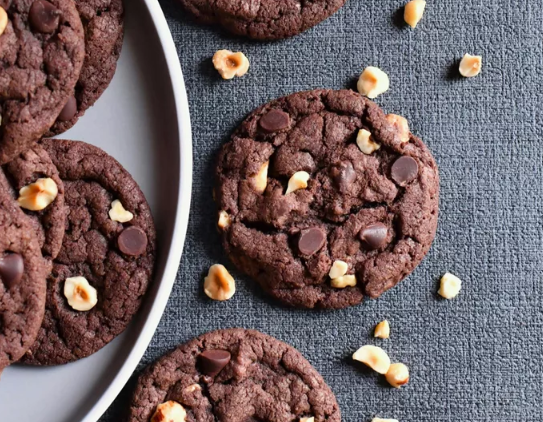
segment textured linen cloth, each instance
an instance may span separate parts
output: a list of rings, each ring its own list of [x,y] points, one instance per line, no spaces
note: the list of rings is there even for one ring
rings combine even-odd
[[[175,0],[163,0],[162,4],[176,43],[185,78],[191,110],[194,147],[194,175],[192,212],[184,254],[168,308],[137,372],[102,421],[119,421],[128,405],[136,377],[144,366],[176,345],[209,330],[238,326],[257,329],[294,345],[320,372],[338,397],[344,421],[361,422],[379,416],[408,421],[541,421],[543,417],[542,394],[543,374],[543,114],[543,16],[541,0],[455,0],[429,1],[422,21],[414,31],[402,24],[402,0],[350,0],[336,15],[306,33],[284,41],[264,43],[233,37],[215,28],[196,26]],[[353,88],[360,73],[368,65],[378,66],[390,75],[391,89],[376,100],[386,110],[408,118],[412,132],[424,140],[433,153],[440,168],[441,186],[440,216],[437,237],[427,257],[411,276],[380,298],[340,311],[303,311],[286,308],[267,298],[252,282],[238,273],[224,256],[215,227],[216,213],[211,194],[216,153],[239,122],[254,108],[276,97],[313,88]],[[412,381],[400,391],[389,388],[383,378],[353,363],[350,354],[367,342],[385,347],[392,360],[408,364]],[[203,292],[203,277],[212,263],[224,263],[237,280],[237,294],[225,304],[208,300]],[[239,80],[223,81],[210,63],[216,49],[243,51],[252,63],[248,74]],[[446,301],[436,295],[440,276],[448,270],[463,279],[463,288],[456,300]],[[477,78],[463,79],[457,73],[458,60],[466,53],[483,55],[483,71]],[[392,323],[390,340],[374,340],[371,336],[374,325],[386,317]]]

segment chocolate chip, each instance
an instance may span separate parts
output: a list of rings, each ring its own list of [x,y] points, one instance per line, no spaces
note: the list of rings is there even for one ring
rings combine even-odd
[[[0,279],[6,287],[8,289],[9,289],[19,283],[22,278],[24,271],[24,264],[22,256],[16,253],[12,253],[7,255],[0,259]]]
[[[75,115],[77,112],[77,102],[74,96],[71,96],[57,118],[57,120],[63,122],[71,120]]]
[[[231,358],[230,352],[223,350],[206,350],[199,355],[200,363],[200,368],[203,373],[208,376],[213,377],[219,374],[222,369],[230,362]]]
[[[43,33],[53,33],[58,28],[60,12],[52,3],[44,0],[35,0],[29,10],[29,22],[36,31]]]
[[[343,192],[347,191],[350,185],[356,180],[357,176],[352,164],[349,160],[335,165],[331,170],[331,176],[340,191]]]
[[[302,230],[299,236],[298,242],[298,246],[299,252],[303,255],[311,255],[320,250],[323,246],[325,242],[326,236],[325,232],[319,228],[309,228],[311,229]]]
[[[396,160],[392,166],[391,171],[391,177],[397,184],[401,186],[405,186],[416,178],[418,174],[418,165],[416,161],[411,157],[407,156],[402,156]]]
[[[140,227],[131,226],[122,231],[117,240],[118,246],[121,252],[127,255],[133,256],[137,256],[142,254],[146,250],[147,244],[147,237],[144,231]]]
[[[290,119],[289,115],[283,111],[276,109],[272,109],[266,114],[261,117],[259,123],[261,128],[265,131],[271,133],[276,132],[289,127]]]
[[[382,223],[378,222],[379,223],[373,223],[361,230],[359,236],[365,247],[372,250],[377,249],[381,247],[385,244],[388,230],[387,226]]]

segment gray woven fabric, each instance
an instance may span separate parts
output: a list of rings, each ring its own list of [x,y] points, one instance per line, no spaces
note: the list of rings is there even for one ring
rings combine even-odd
[[[178,49],[190,100],[194,141],[194,187],[191,219],[184,256],[167,310],[139,369],[176,345],[208,330],[237,326],[255,328],[287,342],[299,349],[322,374],[337,396],[345,421],[366,421],[377,415],[408,421],[542,421],[542,403],[543,311],[543,113],[543,14],[540,0],[458,0],[429,1],[423,20],[415,31],[401,25],[401,0],[350,0],[339,13],[310,31],[286,41],[261,43],[235,38],[217,30],[194,25],[174,0],[162,1]],[[413,132],[426,141],[440,166],[441,196],[439,231],[431,251],[415,272],[405,281],[378,300],[340,311],[318,312],[287,309],[267,299],[251,282],[237,273],[222,253],[215,227],[215,211],[211,196],[213,166],[218,149],[242,118],[255,107],[279,96],[310,88],[351,88],[365,65],[377,65],[389,74],[392,88],[376,101],[387,111],[407,116]],[[351,363],[350,354],[366,342],[382,345],[394,360],[407,363],[413,379],[401,392],[388,388],[382,378]],[[207,300],[202,289],[203,277],[211,263],[224,263],[238,279],[238,293],[226,304]],[[215,51],[223,48],[245,52],[251,61],[251,71],[243,78],[227,82],[220,79],[209,60]],[[454,301],[440,300],[436,295],[439,277],[448,270],[465,281],[460,296]],[[484,70],[478,78],[459,79],[455,68],[465,52],[484,55]],[[119,421],[133,387],[132,380],[102,421]],[[391,339],[377,342],[370,337],[373,326],[383,318],[391,320]]]

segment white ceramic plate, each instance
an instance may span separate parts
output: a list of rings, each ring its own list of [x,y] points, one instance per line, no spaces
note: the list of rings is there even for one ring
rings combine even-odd
[[[124,334],[93,356],[71,364],[53,368],[10,367],[5,370],[0,381],[0,421],[39,422],[96,422],[118,394],[133,372],[150,342],[162,315],[174,282],[181,256],[189,215],[192,169],[192,152],[189,113],[178,56],[165,19],[157,0],[127,0],[125,4],[125,40],[116,75],[106,92],[73,129],[61,136],[67,139],[83,140],[101,147],[123,164],[141,186],[151,206],[157,229],[158,252],[155,278],[142,309]]]

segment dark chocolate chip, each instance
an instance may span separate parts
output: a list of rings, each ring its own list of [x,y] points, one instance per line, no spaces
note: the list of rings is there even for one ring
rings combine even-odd
[[[231,358],[230,352],[223,350],[206,350],[199,355],[200,363],[200,368],[203,373],[208,376],[213,377],[219,374],[222,369],[230,362]]]
[[[356,180],[357,176],[352,164],[349,160],[335,165],[331,170],[331,175],[335,183],[340,191],[343,192],[347,191],[350,185]]]
[[[397,184],[401,186],[405,186],[416,178],[418,174],[418,165],[416,161],[411,157],[407,156],[402,156],[396,160],[392,166],[391,171],[391,177]]]
[[[22,256],[16,253],[12,253],[4,256],[3,258],[0,258],[0,279],[6,287],[8,289],[9,289],[19,283],[22,278],[24,271],[24,262]]]
[[[122,231],[117,240],[118,246],[121,252],[127,255],[133,256],[137,256],[142,254],[146,250],[147,244],[147,237],[145,232],[139,227],[131,226]]]
[[[281,110],[273,109],[261,117],[259,123],[261,128],[265,131],[271,133],[279,131],[288,128],[290,123],[290,118],[288,114]]]
[[[303,255],[311,255],[320,250],[323,246],[325,242],[326,236],[325,232],[322,229],[314,227],[306,230],[302,230],[299,236],[298,242],[298,246],[299,252]]]
[[[57,119],[59,121],[63,122],[71,120],[75,115],[77,112],[77,102],[74,96],[71,96],[68,100],[68,101],[60,113]]]
[[[29,11],[29,21],[32,27],[37,31],[43,33],[53,33],[58,28],[60,12],[53,4],[45,0],[35,0],[32,4]]]
[[[359,235],[361,240],[366,248],[373,250],[378,249],[384,245],[386,241],[388,228],[382,223],[378,222],[370,225],[361,230]]]

